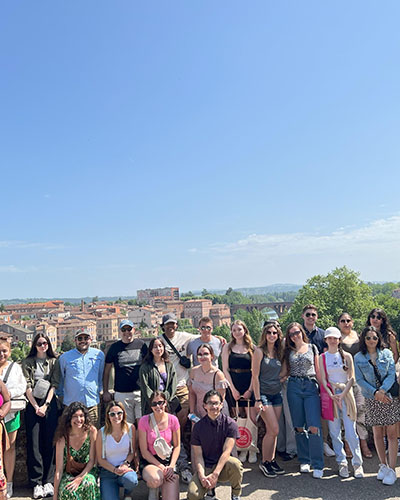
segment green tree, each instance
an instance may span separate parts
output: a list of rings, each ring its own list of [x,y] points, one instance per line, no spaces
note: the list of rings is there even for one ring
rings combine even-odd
[[[98,296],[94,296],[92,299],[92,303],[95,303],[99,301],[99,297]]]
[[[258,344],[261,334],[264,322],[266,320],[269,318],[268,315],[256,309],[251,310],[253,311],[248,311],[241,309],[239,309],[233,318],[237,319],[242,320],[246,325],[255,344]]]
[[[3,303],[1,303],[0,306],[0,312],[4,312],[5,311],[5,307]]]
[[[61,352],[65,352],[75,348],[75,343],[73,339],[72,339],[70,335],[66,335],[63,340],[61,344],[61,349],[60,347]]]
[[[198,328],[197,330],[186,317],[178,320],[178,331],[185,331],[189,333],[199,334]]]
[[[212,334],[215,336],[220,336],[224,338],[229,342],[231,339],[230,327],[228,325],[224,324],[220,326],[214,328]]]
[[[391,296],[391,292],[388,294],[379,294],[374,297],[375,306],[384,309],[389,319],[392,326],[397,333],[400,333],[400,300]]]
[[[302,322],[301,316],[303,307],[310,303],[315,305],[318,310],[318,324],[321,328],[325,328],[336,325],[339,315],[343,312],[348,312],[353,318],[356,331],[360,331],[365,323],[368,313],[374,306],[374,301],[372,296],[370,287],[359,278],[359,273],[351,270],[344,266],[335,269],[326,275],[316,275],[309,279],[306,283],[299,291],[293,305],[288,313],[287,313],[280,319],[284,329],[292,321]]]
[[[22,341],[19,341],[17,345],[11,350],[11,357],[12,361],[16,361],[18,362],[23,360],[28,354],[30,350],[30,349],[29,345]]]

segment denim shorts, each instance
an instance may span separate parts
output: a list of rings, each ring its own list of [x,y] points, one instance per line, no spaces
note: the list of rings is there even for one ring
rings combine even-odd
[[[264,406],[282,406],[283,401],[281,393],[279,391],[279,393],[272,395],[260,395],[260,397],[261,401]]]

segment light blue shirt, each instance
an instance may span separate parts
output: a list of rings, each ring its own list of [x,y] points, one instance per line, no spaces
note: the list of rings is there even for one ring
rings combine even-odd
[[[103,389],[102,382],[105,359],[104,353],[98,349],[90,347],[85,354],[80,353],[76,348],[66,352],[60,356],[59,360],[60,372],[60,384],[58,389],[58,393],[63,396],[63,404],[67,406],[74,402],[80,402],[89,408],[96,405],[100,402],[100,393]]]

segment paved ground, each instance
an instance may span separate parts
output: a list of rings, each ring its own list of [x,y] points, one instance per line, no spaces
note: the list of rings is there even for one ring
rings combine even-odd
[[[364,469],[367,476],[363,479],[356,479],[352,477],[345,479],[340,479],[337,474],[337,468],[334,459],[330,458],[325,460],[324,478],[320,480],[314,479],[311,474],[302,474],[298,472],[299,467],[296,460],[280,464],[286,469],[286,474],[273,479],[269,479],[262,475],[257,466],[245,464],[245,469],[242,498],[247,500],[276,500],[307,499],[340,500],[355,499],[370,500],[396,499],[400,498],[400,467],[397,467],[398,482],[392,486],[384,486],[376,478],[378,463],[376,455],[371,459],[364,461]],[[134,500],[147,500],[147,489],[141,480],[134,496]],[[15,500],[31,498],[32,491],[25,488],[15,487]],[[230,489],[226,486],[222,485],[217,487],[217,495],[220,500],[230,500]],[[186,500],[186,488],[182,484],[180,500]]]

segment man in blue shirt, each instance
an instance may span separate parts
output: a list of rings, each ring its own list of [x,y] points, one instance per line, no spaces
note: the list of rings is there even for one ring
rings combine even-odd
[[[68,406],[73,402],[82,402],[88,409],[94,424],[97,428],[99,424],[99,413],[100,393],[102,390],[102,381],[105,359],[104,353],[98,349],[89,347],[92,340],[91,333],[84,329],[79,329],[75,335],[75,342],[76,348],[66,352],[60,356],[59,360],[60,376],[59,394],[63,396],[63,405]]]

